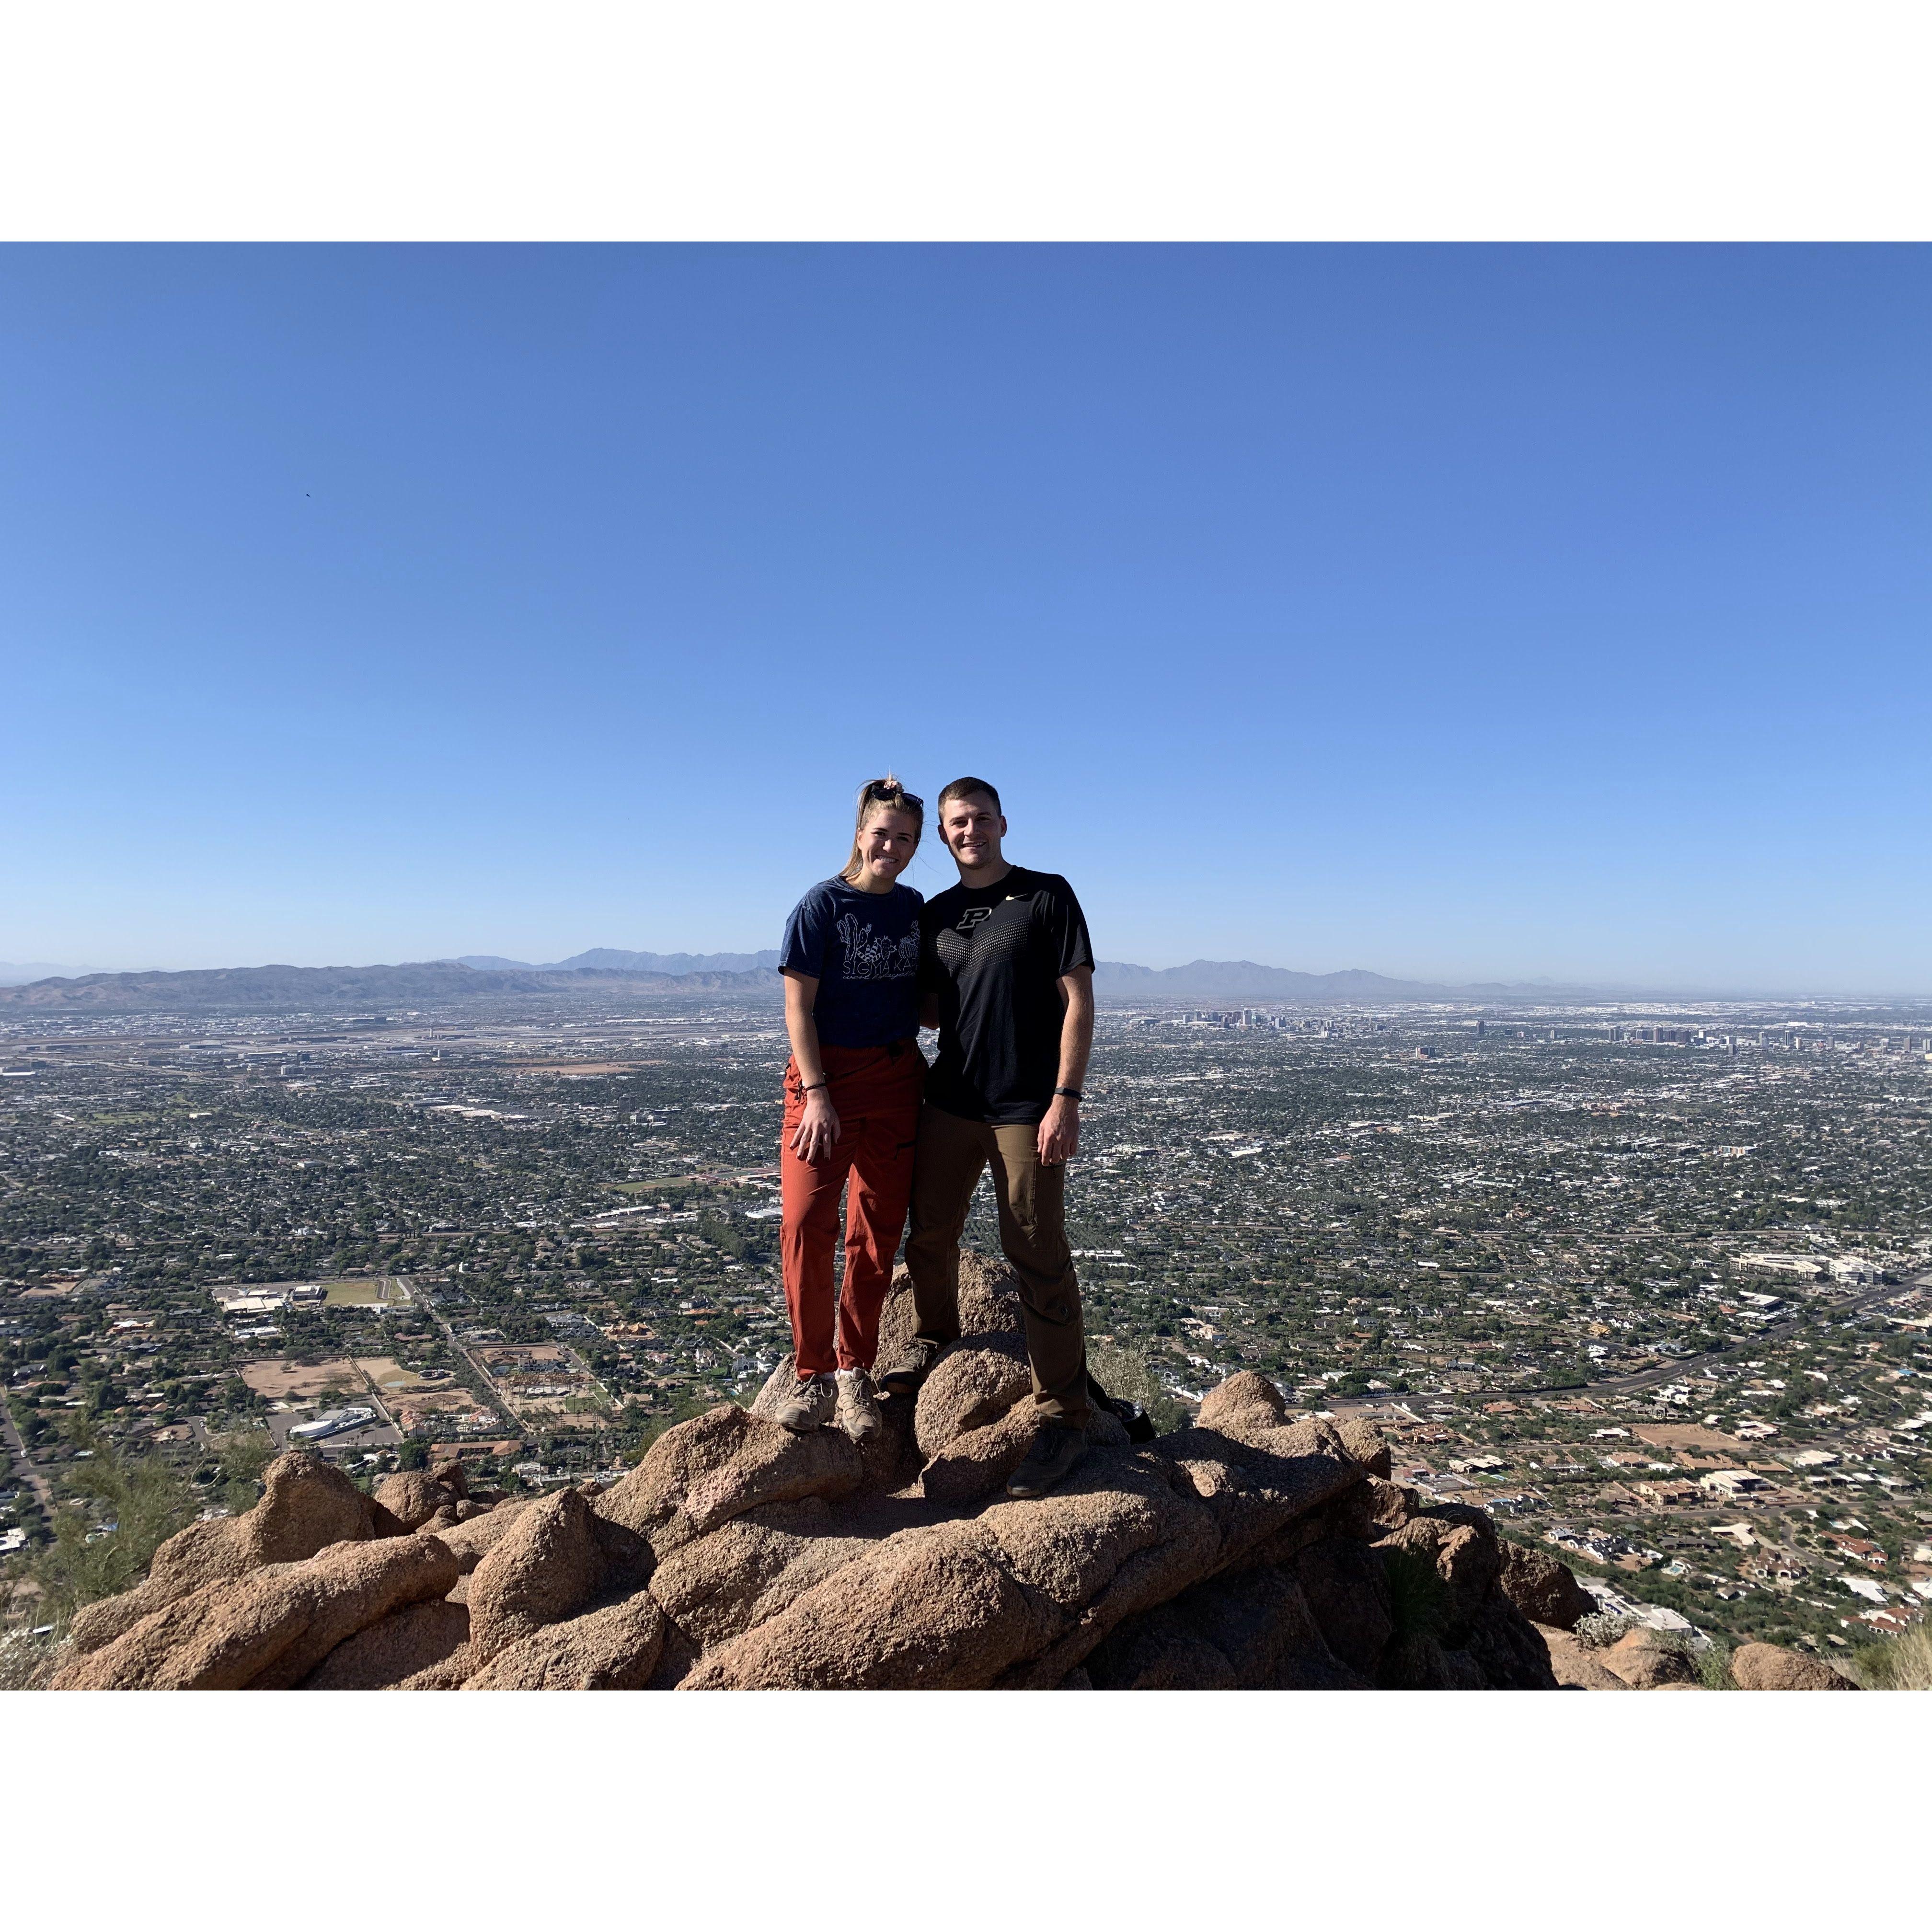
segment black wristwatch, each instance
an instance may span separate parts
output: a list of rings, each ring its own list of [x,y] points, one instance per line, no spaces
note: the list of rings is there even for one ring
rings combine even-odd
[[[1084,1100],[1084,1095],[1079,1088],[1067,1086],[1057,1086],[1054,1090],[1055,1096],[1069,1097],[1079,1102]]]

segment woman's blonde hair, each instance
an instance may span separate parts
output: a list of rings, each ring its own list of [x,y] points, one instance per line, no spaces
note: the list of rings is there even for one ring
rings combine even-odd
[[[859,792],[852,852],[838,876],[849,882],[860,869],[862,856],[860,842],[870,817],[875,812],[883,810],[902,812],[913,818],[915,827],[915,847],[923,826],[924,808],[922,799],[905,790],[900,781],[890,772],[886,777],[867,782]]]

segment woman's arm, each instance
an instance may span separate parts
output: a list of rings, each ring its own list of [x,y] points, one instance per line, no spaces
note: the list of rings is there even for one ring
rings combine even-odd
[[[802,1084],[806,1088],[802,1118],[790,1142],[792,1151],[814,1165],[825,1158],[841,1136],[841,1124],[829,1096],[813,1011],[819,982],[817,977],[787,972],[783,976],[787,1031]]]

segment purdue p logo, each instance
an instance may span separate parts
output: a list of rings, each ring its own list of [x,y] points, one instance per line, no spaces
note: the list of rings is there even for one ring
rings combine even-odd
[[[992,916],[993,908],[988,906],[977,906],[966,909],[955,930],[969,933]]]

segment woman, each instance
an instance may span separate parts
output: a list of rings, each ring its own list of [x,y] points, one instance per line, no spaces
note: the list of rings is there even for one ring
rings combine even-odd
[[[787,922],[780,965],[792,1056],[786,1070],[782,1145],[783,1278],[793,1329],[796,1382],[776,1416],[782,1426],[802,1433],[834,1420],[856,1442],[877,1435],[882,1425],[871,1377],[880,1313],[906,1216],[925,1064],[917,1047],[920,894],[898,880],[916,849],[923,826],[923,803],[890,776],[860,790],[852,854],[843,870],[806,893]],[[847,1208],[843,1294],[834,1288],[834,1250],[848,1175],[855,1178]]]

